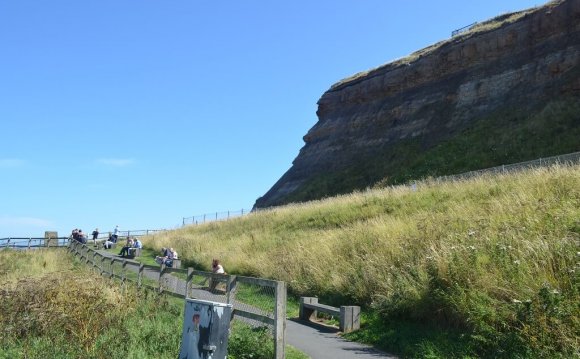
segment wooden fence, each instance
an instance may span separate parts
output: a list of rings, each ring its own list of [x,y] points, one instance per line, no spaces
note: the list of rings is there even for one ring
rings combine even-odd
[[[276,359],[281,359],[285,357],[286,300],[286,282],[232,275],[220,275],[209,272],[199,271],[190,268],[184,269],[170,268],[164,265],[158,266],[145,265],[136,261],[104,254],[76,241],[71,241],[69,249],[80,261],[89,265],[102,276],[119,280],[123,286],[132,281],[139,287],[143,287],[183,298],[194,298],[232,304],[234,318],[256,327],[264,326],[272,330]]]

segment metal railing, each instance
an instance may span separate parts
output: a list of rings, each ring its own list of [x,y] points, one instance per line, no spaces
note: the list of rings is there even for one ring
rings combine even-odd
[[[0,248],[28,249],[46,247],[66,247],[72,239],[72,235],[67,237],[57,237],[53,238],[37,237],[14,237],[0,238]],[[135,230],[119,231],[119,237],[138,237],[151,235],[157,233],[166,231],[166,229],[146,229],[144,230]],[[108,238],[111,232],[100,232],[97,238],[100,241]],[[89,233],[85,233],[87,241],[88,242],[92,241],[92,235]]]
[[[157,233],[167,231],[166,229],[146,229],[142,230],[119,230],[118,232],[118,236],[121,237],[137,237],[146,236]],[[98,238],[99,239],[104,239],[108,238],[109,234],[113,234],[113,231],[108,231],[106,232],[100,232]],[[92,235],[90,233],[86,233],[90,239],[92,239]]]
[[[498,166],[484,169],[467,172],[459,174],[438,177],[436,180],[445,181],[450,181],[471,178],[480,176],[484,174],[495,173],[504,173],[518,171],[524,169],[543,167],[559,164],[565,165],[576,164],[580,164],[580,151],[568,154],[555,156],[511,164]]]
[[[7,238],[0,238],[0,248],[27,249],[50,247],[64,247],[68,246],[69,238],[67,237],[48,238],[40,237],[9,237]]]
[[[187,217],[182,218],[182,226],[193,224],[193,225],[206,223],[207,222],[211,222],[230,219],[243,216],[252,212],[248,209],[240,209],[242,210],[229,211],[217,212],[209,213]]]
[[[452,30],[451,36],[453,37],[460,34],[467,32],[473,28],[477,23],[478,22],[475,22],[471,24],[455,30],[453,32]]]
[[[145,287],[160,292],[166,292],[174,296],[182,298],[194,298],[232,304],[234,319],[255,327],[266,327],[270,329],[273,335],[275,354],[275,359],[283,359],[285,354],[286,300],[287,291],[285,282],[265,279],[231,275],[214,274],[210,272],[198,271],[191,268],[183,269],[171,268],[164,265],[158,266],[145,265],[133,260],[103,254],[77,241],[70,241],[69,251],[83,262],[89,265],[102,276],[119,280],[123,286],[132,281],[139,287]]]

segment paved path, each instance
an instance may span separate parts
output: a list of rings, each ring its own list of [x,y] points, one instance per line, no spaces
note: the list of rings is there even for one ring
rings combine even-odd
[[[369,346],[343,339],[338,334],[338,330],[313,323],[296,319],[288,319],[286,330],[286,343],[305,353],[313,359],[376,359],[380,358],[391,359],[396,359],[396,357],[379,351]],[[205,290],[197,289],[193,289],[192,293],[196,298],[201,299],[217,301],[223,301],[223,296],[217,296]],[[159,280],[159,271],[155,271],[145,268],[144,275],[152,279]],[[98,252],[104,256],[111,257],[116,255],[109,252],[99,250]],[[177,287],[185,289],[185,281],[183,284]],[[178,282],[182,280],[175,278]]]
[[[375,359],[382,358],[395,359],[396,357],[376,350],[372,347],[346,340],[337,335],[337,330],[331,328],[327,328],[316,324],[295,319],[287,319],[286,343],[291,345],[308,355],[313,359]]]

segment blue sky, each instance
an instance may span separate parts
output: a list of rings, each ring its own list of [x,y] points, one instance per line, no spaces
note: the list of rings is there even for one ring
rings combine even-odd
[[[452,1],[322,0],[265,1],[125,0],[21,0],[0,2],[0,237],[42,236],[45,230],[55,230],[65,236],[73,229],[110,231],[117,223],[122,230],[172,228],[180,226],[183,217],[219,211],[248,209],[288,170],[303,144],[302,138],[316,122],[316,102],[331,85],[346,77],[389,62],[447,38],[454,29],[501,14],[544,4],[525,0]]]

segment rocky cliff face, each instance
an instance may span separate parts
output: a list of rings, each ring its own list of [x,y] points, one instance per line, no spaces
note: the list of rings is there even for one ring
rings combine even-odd
[[[458,139],[479,126],[478,122],[501,116],[512,117],[515,124],[505,124],[507,133],[512,126],[531,127],[526,122],[553,101],[564,98],[576,102],[580,97],[580,0],[560,0],[535,9],[490,20],[466,33],[417,52],[407,58],[346,79],[332,86],[318,101],[318,122],[304,137],[305,144],[291,167],[267,193],[256,201],[255,207],[266,207],[290,202],[314,199],[372,185],[383,178],[411,178],[400,175],[411,166],[426,160],[426,153]],[[489,147],[489,151],[507,151],[515,145],[507,140]],[[466,167],[495,166],[494,160],[482,161]],[[445,174],[437,170],[437,160],[430,160],[433,166],[425,174]],[[496,160],[523,160],[527,158],[496,156]],[[578,127],[580,120],[577,116],[566,124]],[[459,146],[453,156],[460,157],[466,152]],[[536,127],[534,133],[544,131]],[[570,145],[578,147],[579,141]]]

